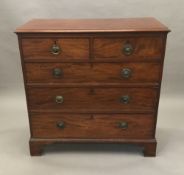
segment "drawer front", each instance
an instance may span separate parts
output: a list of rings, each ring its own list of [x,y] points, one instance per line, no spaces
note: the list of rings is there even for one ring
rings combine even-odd
[[[98,114],[94,115],[86,115],[67,114],[69,115],[63,114],[50,114],[44,113],[46,114],[31,114],[31,118],[32,136],[36,138],[36,137],[43,138],[72,138],[91,139],[106,138],[111,139],[115,138],[126,139],[143,139],[152,138],[154,134],[154,119],[153,115],[149,114],[124,114],[102,115]]]
[[[57,112],[55,111],[62,112],[85,112],[89,113],[98,112],[114,112],[112,113],[123,112],[150,111],[152,112],[155,107],[157,99],[157,88],[47,88],[41,87],[43,88],[38,88],[28,87],[28,100],[29,106],[31,111],[44,111]]]
[[[22,43],[23,55],[24,59],[42,59],[61,60],[66,61],[70,59],[75,60],[87,60],[89,57],[89,40],[84,38],[63,38],[59,39],[51,38],[43,38],[41,39],[37,38],[33,38],[35,39],[29,38],[31,39],[22,39]]]
[[[120,61],[127,60],[125,61],[145,60],[150,60],[161,59],[163,47],[163,39],[160,37],[131,37],[129,38],[98,38],[94,39],[94,58],[95,60],[106,61]]]
[[[88,63],[31,63],[27,63],[25,65],[26,73],[25,71],[26,78],[28,83],[143,83],[150,82],[154,83],[159,82],[160,73],[161,69],[161,65],[157,63],[97,63],[92,65]]]

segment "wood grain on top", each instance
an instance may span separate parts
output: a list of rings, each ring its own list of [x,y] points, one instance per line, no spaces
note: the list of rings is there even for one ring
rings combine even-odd
[[[49,33],[54,33],[61,32],[65,33],[76,32],[76,33],[83,32],[153,32],[157,32],[161,31],[165,32],[169,32],[169,29],[154,18],[123,18],[119,19],[34,19],[16,29],[16,33],[34,33],[38,32]]]

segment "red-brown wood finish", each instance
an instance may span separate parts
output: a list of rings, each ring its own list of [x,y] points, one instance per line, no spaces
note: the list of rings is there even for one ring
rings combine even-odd
[[[77,114],[57,114],[53,113],[49,114],[43,113],[45,114],[31,114],[31,125],[33,129],[32,136],[36,138],[45,138],[49,139],[52,138],[56,139],[57,138],[68,138],[89,139],[87,138],[96,139],[114,139],[118,138],[125,139],[149,139],[153,137],[154,129],[153,125],[154,121],[154,116],[150,114],[110,114],[112,115],[106,114],[97,114],[93,115],[81,114],[75,115]],[[127,122],[128,126],[126,129],[120,128],[119,124],[122,122]],[[64,122],[64,128],[57,127],[57,123]]]
[[[66,38],[60,39],[56,38],[32,39],[28,38],[30,39],[25,38],[27,39],[22,39],[23,56],[25,60],[30,58],[33,59],[53,59],[57,60],[60,59],[65,60],[69,59],[76,60],[74,59],[84,60],[89,58],[89,40],[87,39]],[[51,47],[55,44],[56,44],[60,46],[61,52],[57,55],[52,54],[51,51]]]
[[[130,33],[139,32],[168,32],[169,30],[166,26],[162,24],[157,20],[153,18],[149,17],[145,18],[131,18],[109,19],[34,19],[30,21],[16,29],[16,33],[76,33],[80,33],[97,32],[101,33],[112,32],[114,33],[119,32],[132,32]]]
[[[96,88],[38,88],[28,87],[28,99],[29,107],[31,111],[64,112],[71,112],[96,113],[100,112],[109,113],[115,112],[113,113],[134,112],[153,112],[156,105],[157,89],[155,88]],[[63,99],[63,103],[56,103],[56,96],[62,96],[64,100]],[[124,96],[129,96],[129,100],[127,103],[123,103],[120,99]]]
[[[134,144],[143,147],[144,156],[156,156],[156,143],[155,134],[163,65],[167,34],[169,29],[153,18],[133,18],[131,19],[71,19],[33,20],[18,28],[16,32],[19,38],[19,43],[26,94],[27,101],[31,135],[30,142],[30,153],[32,156],[41,155],[43,148],[47,145],[57,143],[115,143]],[[126,55],[123,50],[127,43],[134,49],[130,55]],[[60,47],[60,54],[52,54],[51,47],[55,44]],[[131,72],[130,76],[124,77],[122,73],[122,69],[129,69]],[[63,96],[63,103],[56,103],[56,96]],[[58,76],[54,76],[54,69],[58,68],[62,73]],[[127,124],[126,129],[120,128],[122,122]],[[125,96],[130,99],[124,103],[121,98]],[[60,122],[64,123],[64,127],[57,127]]]
[[[115,38],[95,38],[94,41],[94,59],[97,60],[109,61],[109,60],[113,61],[124,60],[130,60],[134,61],[138,60],[161,59],[161,53],[163,45],[163,41],[161,37],[159,36],[155,37],[157,36],[151,37],[153,36],[147,37],[137,37],[131,36],[133,37]],[[131,44],[134,50],[132,54],[128,56],[123,53],[123,48],[126,43],[127,43]]]
[[[93,63],[95,64],[87,63],[27,63],[25,64],[27,83],[84,83],[114,83],[118,84],[127,83],[159,83],[160,72],[161,70],[161,65],[158,63]],[[124,77],[122,74],[123,69],[127,69],[127,68],[131,70],[131,75],[128,77]],[[56,68],[61,70],[61,76],[54,76],[53,72]]]

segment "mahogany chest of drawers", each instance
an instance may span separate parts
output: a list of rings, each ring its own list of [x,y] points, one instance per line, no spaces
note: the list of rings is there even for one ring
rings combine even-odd
[[[122,143],[135,144],[143,147],[144,156],[156,156],[156,141],[155,136],[157,116],[163,67],[167,33],[169,29],[153,18],[132,18],[130,19],[69,19],[71,20],[61,19],[49,20],[43,19],[33,20],[18,28],[16,32],[18,36],[24,79],[31,134],[30,142],[30,151],[31,155],[40,155],[45,145],[56,143]]]

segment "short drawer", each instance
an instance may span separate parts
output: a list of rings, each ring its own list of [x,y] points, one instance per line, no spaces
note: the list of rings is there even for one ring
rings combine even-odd
[[[32,87],[28,87],[28,101],[29,107],[31,111],[38,111],[61,112],[82,112],[86,113],[101,112],[110,112],[114,113],[121,112],[134,112],[141,111],[139,112],[145,111],[152,112],[156,106],[157,98],[157,94],[158,92],[156,88],[98,88],[69,88],[71,87],[63,88]]]
[[[45,138],[69,138],[92,139],[117,139],[115,138],[124,139],[146,139],[154,137],[154,121],[155,119],[152,114],[122,114],[104,115],[97,114],[93,115],[73,114],[58,114],[54,113],[50,114],[45,113],[43,114],[31,114],[31,119],[32,137]]]
[[[149,36],[151,37],[139,37],[109,38],[98,38],[94,39],[94,58],[95,60],[106,61],[127,61],[146,60],[152,60],[161,59],[162,55],[163,46],[164,46],[162,37],[153,37]]]
[[[89,40],[86,38],[59,38],[61,39],[53,38],[27,38],[21,40],[22,44],[23,56],[25,60],[30,59],[36,60],[40,59],[47,60],[47,59],[52,60],[57,60],[66,61],[70,59],[75,60],[87,60],[89,57]]]
[[[96,63],[92,64],[86,63],[25,63],[25,72],[26,78],[28,83],[155,83],[159,82],[160,78],[161,65],[158,63]]]

